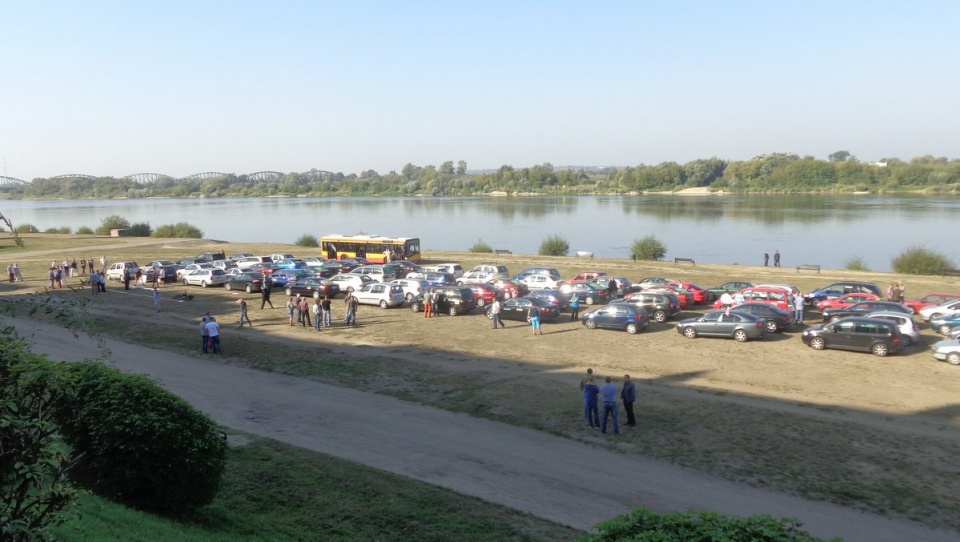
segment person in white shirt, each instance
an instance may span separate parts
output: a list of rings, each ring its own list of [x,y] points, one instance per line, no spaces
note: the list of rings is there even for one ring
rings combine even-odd
[[[213,353],[221,354],[220,331],[220,327],[215,318],[211,316],[206,326],[207,331],[209,338],[209,345]]]

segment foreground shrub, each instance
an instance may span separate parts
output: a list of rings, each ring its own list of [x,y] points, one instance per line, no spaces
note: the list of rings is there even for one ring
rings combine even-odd
[[[854,256],[846,261],[845,266],[845,270],[858,271],[869,271],[868,267],[865,260],[859,256]]]
[[[631,247],[631,255],[634,260],[657,261],[661,260],[665,257],[667,250],[666,246],[653,235],[649,235],[645,237],[634,241]]]
[[[57,416],[64,438],[73,448],[78,461],[68,475],[72,481],[100,495],[137,508],[165,512],[180,513],[210,503],[217,493],[225,464],[226,447],[215,424],[204,414],[144,376],[127,374],[95,362],[70,364],[71,383],[68,394],[59,406]]]
[[[186,222],[181,222],[171,225],[170,224],[158,226],[151,237],[174,238],[202,238],[202,231]]]
[[[598,534],[589,534],[580,538],[579,542],[685,542],[693,540],[738,542],[742,541],[761,542],[813,542],[821,540],[800,529],[801,523],[794,519],[777,519],[764,515],[746,517],[730,516],[708,511],[690,511],[682,513],[659,514],[647,509],[635,509],[625,515],[619,516],[597,525]]]
[[[568,254],[569,250],[569,243],[561,236],[557,234],[553,234],[544,239],[541,244],[539,250],[539,255],[550,256],[564,256]]]
[[[493,248],[488,244],[481,239],[480,239],[468,250],[473,253],[493,253]]]
[[[15,229],[16,233],[39,233],[39,229],[35,226],[31,224],[26,223],[24,224],[19,224]]]
[[[89,235],[94,234],[94,232],[90,227],[86,226],[81,226],[81,227],[77,229],[77,234]]]
[[[100,235],[111,235],[111,230],[118,229],[129,229],[130,225],[129,221],[123,217],[118,215],[112,215],[102,219],[101,224],[95,232]]]
[[[311,248],[319,246],[319,242],[317,237],[313,235],[309,234],[303,234],[296,240],[295,245],[303,247],[309,247]]]
[[[152,229],[148,223],[136,223],[131,225],[127,232],[126,232],[128,236],[139,237],[150,237],[152,233]]]
[[[932,275],[941,274],[944,269],[949,269],[954,268],[954,262],[943,254],[920,246],[915,246],[906,249],[892,259],[891,266],[894,272],[906,274]]]

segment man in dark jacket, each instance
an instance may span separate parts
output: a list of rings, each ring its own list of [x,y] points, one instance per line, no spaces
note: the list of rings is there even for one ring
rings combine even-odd
[[[636,391],[634,382],[631,380],[629,375],[625,375],[624,378],[620,396],[626,412],[627,416],[626,426],[635,426],[636,423],[633,406],[636,399]]]

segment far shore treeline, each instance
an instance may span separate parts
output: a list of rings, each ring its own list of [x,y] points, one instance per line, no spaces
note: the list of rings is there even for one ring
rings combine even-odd
[[[401,170],[381,174],[373,170],[350,175],[316,170],[300,173],[259,172],[252,174],[200,174],[181,179],[152,174],[149,182],[143,182],[141,176],[119,178],[82,175],[35,179],[29,183],[0,185],[0,197],[12,199],[90,199],[167,197],[174,198],[206,197],[327,196],[459,196],[499,194],[612,194],[638,192],[668,192],[697,187],[733,193],[830,193],[920,191],[931,193],[956,193],[960,188],[960,160],[929,156],[917,157],[907,161],[890,158],[871,163],[860,162],[847,151],[836,151],[825,160],[789,153],[772,153],[741,161],[726,161],[718,158],[700,159],[683,164],[672,162],[631,167],[556,167],[548,163],[520,169],[505,165],[493,171],[469,172],[465,161],[443,163],[438,167],[407,164]]]

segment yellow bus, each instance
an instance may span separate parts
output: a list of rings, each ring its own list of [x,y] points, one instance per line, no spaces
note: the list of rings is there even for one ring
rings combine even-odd
[[[373,263],[385,263],[389,261],[405,260],[417,262],[421,260],[420,238],[387,237],[372,235],[352,235],[333,234],[324,236],[320,240],[321,249],[328,259],[341,259],[353,257],[362,257]]]

